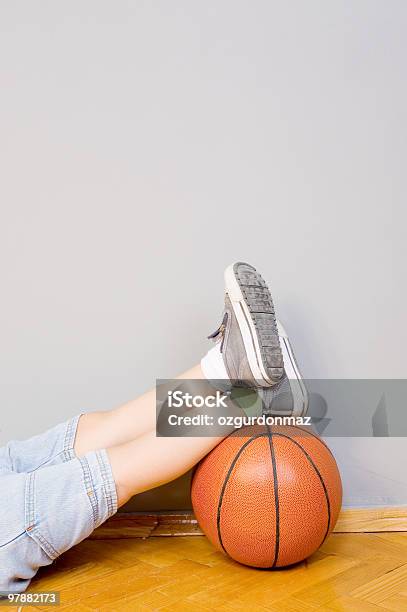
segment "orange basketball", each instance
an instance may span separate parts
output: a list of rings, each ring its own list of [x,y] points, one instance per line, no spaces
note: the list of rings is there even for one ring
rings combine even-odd
[[[334,457],[324,442],[314,432],[294,426],[263,427],[257,426],[241,429],[228,436],[201,461],[195,472],[192,483],[192,502],[196,517],[204,533],[215,546],[240,563],[261,568],[281,567],[301,561],[316,551],[334,527],[341,507],[342,489],[340,476]]]

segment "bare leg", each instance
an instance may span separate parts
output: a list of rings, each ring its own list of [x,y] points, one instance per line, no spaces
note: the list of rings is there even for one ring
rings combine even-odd
[[[156,423],[156,393],[154,388],[138,398],[110,411],[93,412],[82,415],[79,421],[74,449],[76,454],[80,456],[91,450],[106,448],[123,444],[155,429]],[[179,375],[178,379],[203,380],[202,368],[198,365]]]
[[[224,435],[208,437],[157,437],[155,429],[156,425],[156,397],[154,389],[139,398],[111,411],[103,413],[90,413],[81,417],[75,443],[75,452],[79,456],[98,448],[107,448],[116,485],[119,507],[136,494],[173,480],[191,468],[223,439]],[[204,378],[200,366],[196,366],[178,377],[180,379],[199,380]],[[237,407],[231,404],[230,413],[242,415],[244,413]],[[195,411],[191,410],[189,414],[193,415]]]
[[[195,437],[175,438],[156,437],[154,432],[149,432],[135,440],[116,447],[111,448],[107,451],[110,459],[118,497],[118,506],[122,505],[134,495],[168,482],[183,474],[192,467],[221,441],[224,437]]]

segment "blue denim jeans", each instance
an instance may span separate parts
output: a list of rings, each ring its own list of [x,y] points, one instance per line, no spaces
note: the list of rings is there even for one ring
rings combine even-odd
[[[59,555],[85,538],[97,527],[117,511],[117,494],[108,456],[105,449],[92,451],[80,458],[76,457],[73,448],[80,414],[64,423],[58,425],[44,433],[23,441],[12,441],[0,449],[0,591],[22,592],[26,589],[39,567],[51,564]]]

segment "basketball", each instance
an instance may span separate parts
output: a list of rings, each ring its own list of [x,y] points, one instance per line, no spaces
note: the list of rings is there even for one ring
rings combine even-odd
[[[191,493],[194,512],[201,528],[212,544],[240,563],[259,568],[275,568],[290,565],[305,559],[317,550],[335,526],[341,506],[342,490],[340,475],[334,458],[326,444],[312,431],[294,426],[254,426],[238,430],[227,437],[199,463],[193,476]]]

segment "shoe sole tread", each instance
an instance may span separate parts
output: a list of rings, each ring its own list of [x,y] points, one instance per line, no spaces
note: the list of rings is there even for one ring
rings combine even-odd
[[[251,317],[257,336],[264,367],[271,380],[275,383],[279,382],[284,375],[284,368],[283,357],[279,339],[274,306],[271,294],[266,283],[259,273],[253,267],[243,263],[237,263],[234,267],[235,278],[238,283]]]

